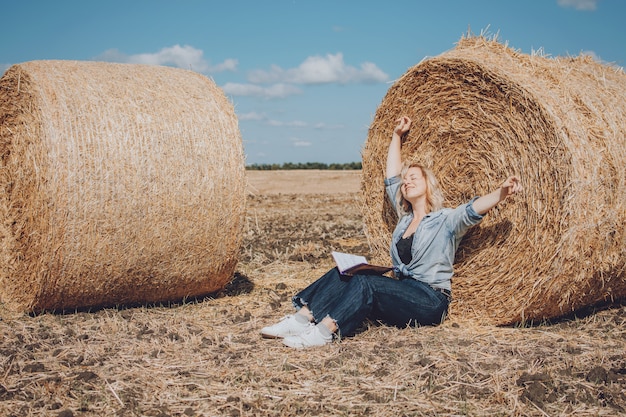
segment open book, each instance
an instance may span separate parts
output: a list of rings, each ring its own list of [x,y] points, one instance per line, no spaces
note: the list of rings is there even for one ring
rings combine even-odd
[[[332,255],[339,270],[340,274],[350,276],[358,274],[369,275],[382,275],[394,269],[393,267],[373,265],[369,264],[364,256],[357,255],[333,251]]]

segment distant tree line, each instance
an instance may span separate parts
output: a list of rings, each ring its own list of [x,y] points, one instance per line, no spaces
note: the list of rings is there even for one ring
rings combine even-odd
[[[323,170],[358,170],[362,169],[362,162],[338,163],[333,163],[329,164],[317,162],[308,162],[306,163],[294,163],[272,164],[253,164],[245,166],[247,170],[304,170],[308,169]]]

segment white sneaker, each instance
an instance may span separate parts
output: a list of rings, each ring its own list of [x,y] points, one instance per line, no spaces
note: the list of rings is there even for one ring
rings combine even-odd
[[[292,315],[288,315],[282,318],[280,322],[271,326],[265,327],[261,329],[261,335],[265,338],[282,338],[290,336],[294,336],[306,331],[309,328],[315,326],[304,317],[301,314],[298,318],[296,313]]]
[[[305,331],[297,335],[284,337],[283,342],[286,346],[299,349],[304,348],[318,346],[322,346],[332,342],[332,335],[328,329],[322,324],[309,326]],[[321,326],[324,326],[324,330],[320,330]]]

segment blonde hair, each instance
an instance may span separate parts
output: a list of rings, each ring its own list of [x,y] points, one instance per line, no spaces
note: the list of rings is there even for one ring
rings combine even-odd
[[[410,168],[419,168],[426,181],[426,207],[428,213],[442,209],[444,200],[438,181],[434,174],[430,169],[419,163],[415,162],[409,162],[404,164],[400,174],[403,184],[405,175]],[[412,204],[404,198],[401,190],[403,185],[401,185],[398,190],[396,198],[398,209],[405,214],[412,211]]]

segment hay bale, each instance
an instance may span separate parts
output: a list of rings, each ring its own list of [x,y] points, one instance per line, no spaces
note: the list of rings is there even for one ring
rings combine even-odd
[[[580,308],[626,296],[625,264],[626,184],[626,76],[621,69],[597,63],[588,57],[552,58],[525,55],[491,39],[472,37],[461,39],[456,48],[412,67],[389,89],[374,117],[363,152],[363,215],[374,258],[387,258],[388,244],[396,218],[384,195],[382,184],[388,144],[397,118],[404,113],[413,119],[413,127],[403,145],[403,157],[420,160],[433,168],[443,188],[448,206],[453,206],[494,189],[510,174],[520,174],[526,191],[492,211],[479,226],[467,234],[458,252],[453,288],[456,301],[452,306],[452,313],[477,318],[484,322],[502,324],[533,321],[562,316]]]
[[[217,86],[204,76],[190,71],[164,67],[88,62],[56,61],[34,61],[12,66],[0,80],[0,240],[0,301],[14,311],[36,311],[174,300],[220,290],[232,277],[240,249],[245,206],[245,177],[242,145],[234,108]]]

